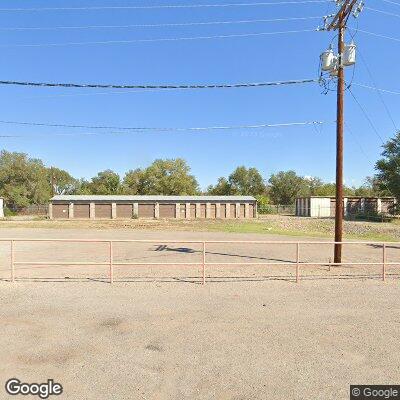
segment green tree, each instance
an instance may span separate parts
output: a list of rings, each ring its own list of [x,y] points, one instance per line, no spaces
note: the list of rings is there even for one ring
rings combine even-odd
[[[178,158],[176,159],[168,159],[164,160],[160,159],[155,160],[150,166],[144,169],[139,169],[128,171],[125,176],[123,182],[125,192],[134,194],[149,195],[194,195],[198,193],[198,184],[196,178],[190,174],[190,169],[185,160]]]
[[[259,195],[265,193],[266,187],[263,179],[259,171],[255,168],[247,168],[243,166],[239,166],[229,177],[228,181],[231,188],[231,193],[239,195],[250,195],[254,196]]]
[[[243,166],[239,166],[229,175],[228,179],[221,177],[218,180],[217,184],[214,186],[210,185],[207,189],[207,193],[211,195],[250,195],[255,196],[265,194],[266,190],[266,186],[260,172],[255,168],[247,168]]]
[[[328,197],[331,196],[335,196],[336,191],[336,187],[334,183],[323,183],[322,185],[317,188],[314,195],[319,196],[324,196]]]
[[[77,180],[76,188],[72,194],[81,195],[90,195],[92,194],[90,186],[90,182],[83,178]]]
[[[142,188],[141,188],[143,172],[141,169],[134,169],[136,170],[131,170],[126,173],[124,178],[123,181],[123,189],[124,193],[132,195],[137,195],[141,194]]]
[[[306,194],[310,196],[315,196],[319,195],[318,193],[320,190],[324,185],[324,184],[320,178],[314,177],[305,177],[303,178],[305,187],[307,192]]]
[[[29,158],[27,154],[14,152],[9,152],[4,150],[0,152],[0,196],[4,198],[7,206],[12,209],[28,206],[30,204],[43,204],[47,202],[51,195],[51,189],[48,178],[48,172],[41,160]]]
[[[89,191],[90,189],[91,194],[104,195],[116,195],[121,193],[121,183],[119,175],[113,171],[109,169],[98,173],[97,176],[93,177],[91,181],[88,185]]]
[[[48,180],[51,188],[52,185],[54,193],[60,195],[72,194],[76,192],[79,185],[79,181],[71,176],[67,171],[58,168],[52,167],[48,169]]]
[[[207,193],[210,195],[231,195],[231,186],[226,178],[222,177],[221,177],[217,179],[219,180],[215,186],[211,185],[207,188]]]
[[[363,185],[355,189],[355,193],[353,193],[357,196],[391,196],[391,194],[387,187],[386,187],[375,177],[367,177]]]
[[[271,213],[272,209],[270,204],[270,200],[268,196],[266,195],[258,195],[256,196],[258,212],[261,214],[266,214]]]
[[[383,146],[382,158],[378,160],[375,167],[378,172],[375,176],[375,182],[379,188],[380,191],[385,194],[393,194],[398,199],[400,199],[400,131],[396,133],[395,137],[386,142]]]
[[[300,196],[307,195],[307,186],[304,179],[296,174],[294,170],[288,171],[281,171],[275,174],[271,175],[269,181],[270,185],[269,190],[269,195],[273,203],[276,204],[289,205],[294,203],[296,197]]]

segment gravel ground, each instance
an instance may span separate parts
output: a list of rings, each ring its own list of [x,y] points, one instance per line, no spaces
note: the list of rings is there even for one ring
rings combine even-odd
[[[236,279],[269,279],[280,278],[290,280],[294,279],[296,255],[296,244],[275,244],[276,241],[308,241],[300,246],[300,261],[308,263],[316,262],[328,264],[332,258],[333,248],[331,244],[314,244],[315,241],[324,241],[328,239],[304,238],[276,235],[254,234],[234,234],[215,232],[150,231],[70,229],[66,230],[46,229],[1,229],[0,238],[18,238],[111,239],[136,239],[156,240],[156,243],[118,243],[114,245],[113,254],[114,263],[140,263],[140,266],[123,265],[114,267],[114,276],[116,280],[122,280],[185,279],[191,281],[199,281],[201,276],[202,250],[202,243],[184,243],[185,240],[243,241],[255,240],[272,241],[272,244],[222,243],[207,244],[206,249],[206,274],[207,280]],[[109,274],[109,252],[107,243],[32,243],[15,243],[15,262],[42,262],[44,265],[32,265],[16,264],[15,274],[18,279],[52,279],[56,280],[93,278],[106,280]],[[300,271],[302,277],[310,279],[357,277],[379,277],[382,270],[382,249],[381,245],[365,244],[352,244],[343,246],[343,262],[378,263],[371,265],[333,267],[330,272],[327,265],[317,266],[309,265],[301,266]],[[10,243],[0,241],[0,279],[10,279]],[[387,245],[386,262],[391,263],[400,263],[400,244]],[[57,262],[91,262],[107,264],[99,266],[77,265],[62,266],[45,264]],[[400,271],[398,265],[387,265],[387,273],[399,275]],[[178,243],[165,243],[165,240],[183,241]],[[277,263],[277,266],[255,264]],[[182,267],[182,263],[189,264]]]
[[[291,230],[325,234],[331,234],[334,230],[334,219],[323,219],[276,215],[262,216],[261,221],[271,224],[271,227],[289,231]],[[345,234],[358,236],[373,235],[383,235],[390,236],[397,240],[400,239],[400,227],[397,223],[383,222],[351,221],[344,221],[343,228]]]
[[[400,372],[400,340],[399,327],[400,289],[398,281],[389,281],[385,284],[376,280],[306,281],[299,285],[282,281],[211,283],[205,286],[176,282],[118,283],[113,286],[97,282],[21,283],[0,283],[2,333],[0,337],[1,381],[14,377],[30,382],[41,382],[53,378],[64,386],[63,399],[235,399],[239,400],[270,399],[348,399],[349,384],[399,384]],[[9,398],[1,391],[0,398]]]
[[[400,293],[398,265],[389,268],[390,277],[384,284],[380,278],[381,266],[340,267],[328,271],[326,266],[302,267],[302,281],[296,285],[293,280],[294,266],[246,266],[247,262],[292,261],[295,255],[294,245],[268,245],[218,244],[207,249],[207,259],[218,264],[207,267],[207,285],[201,285],[199,266],[121,267],[115,271],[117,282],[113,285],[106,283],[108,267],[20,266],[17,270],[18,282],[9,283],[9,253],[4,243],[0,251],[0,262],[3,278],[0,282],[1,319],[0,352],[0,382],[13,377],[29,382],[43,382],[52,377],[64,386],[63,399],[216,399],[220,400],[287,399],[348,399],[349,384],[398,384],[400,380]],[[299,238],[272,235],[119,230],[1,229],[0,237],[94,238],[113,239],[135,238],[158,239],[160,243],[115,248],[115,260],[154,262],[184,262],[201,260],[200,248],[190,245],[163,246],[162,241],[172,237],[176,240],[295,240]],[[18,244],[16,250],[16,260],[105,260],[108,251],[103,245],[57,244]],[[345,251],[346,260],[368,262],[381,260],[381,248],[356,243],[351,251]],[[327,260],[332,254],[331,245],[316,246],[313,238],[301,250],[302,260]],[[388,261],[399,262],[398,245],[388,248]],[[225,260],[237,262],[236,266],[221,266]],[[0,389],[0,398],[7,398],[4,389]]]

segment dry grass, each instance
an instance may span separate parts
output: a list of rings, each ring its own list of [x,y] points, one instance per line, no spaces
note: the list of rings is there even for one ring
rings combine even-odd
[[[28,220],[4,220],[0,222],[0,227],[7,228],[71,229],[106,230],[114,229],[129,230],[178,231],[213,232],[273,234],[296,236],[321,237],[330,237],[334,230],[334,221],[330,219],[317,219],[286,216],[268,215],[259,219],[251,220],[146,220],[139,219],[125,220],[64,220],[53,221],[44,219]],[[396,223],[391,223],[352,221],[344,221],[344,233],[346,238],[355,239],[373,240],[396,241],[400,240],[400,225]]]

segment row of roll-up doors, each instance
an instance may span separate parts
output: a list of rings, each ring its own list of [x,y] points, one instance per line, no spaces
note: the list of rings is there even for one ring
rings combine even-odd
[[[196,215],[196,204],[190,203],[190,216],[186,216],[186,204],[180,203],[180,218],[206,218],[206,204],[200,204],[200,215]],[[96,203],[95,206],[95,219],[112,219],[112,208],[111,204]],[[133,217],[133,204],[120,204],[116,203],[116,217],[128,219]],[[90,218],[90,205],[74,203],[74,207],[73,218],[83,219]],[[155,204],[138,204],[138,218],[155,218]],[[176,204],[159,204],[159,218],[176,218]],[[53,218],[58,219],[69,218],[69,204],[53,204]],[[226,218],[226,208],[230,206],[230,218],[236,218],[236,204],[220,204],[220,218]],[[210,204],[210,213],[209,218],[216,218],[216,204]],[[245,205],[240,203],[240,218],[245,218]],[[249,204],[249,217],[254,217],[254,204]]]

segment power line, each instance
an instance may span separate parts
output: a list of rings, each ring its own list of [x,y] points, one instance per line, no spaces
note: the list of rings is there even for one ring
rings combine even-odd
[[[396,5],[400,6],[400,3],[395,2],[390,0],[380,0],[387,3]]]
[[[169,27],[192,26],[217,25],[261,23],[274,22],[282,22],[317,19],[322,19],[324,16],[308,16],[304,17],[281,18],[269,19],[260,19],[244,20],[222,21],[191,22],[183,23],[169,23],[147,24],[112,25],[99,25],[77,26],[66,26],[44,27],[0,27],[0,31],[27,31],[25,30],[34,31],[61,30],[100,29],[117,29],[136,28],[159,27]]]
[[[352,83],[352,86],[357,86],[365,88],[370,89],[381,92],[397,95],[400,95],[400,91],[394,91],[380,88],[363,84],[357,83]]]
[[[347,123],[345,123],[345,127],[347,132],[349,132],[351,136],[354,140],[355,142],[358,146],[362,154],[364,155],[368,162],[369,162],[373,165],[374,164],[370,158],[368,156],[365,151],[363,147],[357,138],[354,132]]]
[[[370,159],[363,148],[361,144],[352,130],[347,123],[345,123],[346,131],[349,132],[360,149],[361,152],[369,163],[370,163],[373,167],[375,163]],[[390,189],[386,183],[385,181],[382,182],[390,194],[394,197],[396,197],[395,196]]]
[[[374,87],[377,94],[386,111],[386,112],[394,127],[396,132],[398,131],[397,125],[395,122],[391,112],[390,111],[386,103],[383,98],[381,91],[377,90],[377,88],[375,80],[368,65],[361,52],[359,52],[362,61],[368,73],[371,82]]]
[[[393,13],[377,9],[365,6],[367,7],[364,8],[374,12],[380,13],[386,15],[392,16],[400,18],[400,15],[398,14]]]
[[[186,128],[172,127],[128,127],[89,125],[73,125],[63,124],[41,123],[10,121],[0,121],[0,123],[35,126],[58,127],[63,127],[80,129],[113,130],[120,131],[118,132],[75,132],[53,133],[34,134],[29,136],[17,134],[0,134],[0,138],[29,138],[38,136],[42,137],[53,136],[68,136],[83,135],[85,136],[119,134],[123,133],[122,131],[133,133],[150,132],[148,131],[159,132],[182,132],[193,131],[197,132],[217,130],[224,131],[242,129],[255,129],[280,128],[298,126],[305,126],[310,125],[314,126],[323,124],[328,122],[322,121],[312,121],[266,124],[227,126],[190,127]]]
[[[352,91],[349,87],[349,91],[351,95],[361,110],[371,127],[374,132],[380,140],[384,147],[385,143],[382,137],[379,133],[374,123],[373,123],[366,110],[358,100]],[[389,192],[393,195],[393,194],[386,183],[384,182],[383,182]],[[395,160],[395,164],[396,163],[398,168],[400,168],[400,167],[399,163]]]
[[[66,83],[35,82],[19,81],[0,81],[0,85],[13,85],[20,86],[43,87],[52,87],[75,88],[98,88],[121,89],[214,89],[237,88],[262,87],[273,86],[278,86],[299,84],[312,83],[317,82],[317,79],[303,79],[301,80],[294,80],[270,82],[248,83],[224,84],[209,84],[203,85],[199,84],[183,85],[125,85],[103,84],[88,84]]]
[[[349,91],[351,95],[362,112],[370,125],[374,132],[383,144],[384,144],[384,141],[382,137],[379,133],[377,129],[369,116],[366,110],[358,100],[352,91],[351,88],[348,88]]]
[[[303,30],[293,30],[273,32],[248,33],[240,34],[217,35],[207,36],[184,37],[166,38],[143,39],[123,40],[112,40],[100,41],[78,42],[56,43],[34,44],[10,44],[0,45],[1,48],[20,47],[49,47],[70,46],[95,45],[118,44],[147,43],[145,42],[164,42],[185,41],[198,40],[215,39],[238,38],[262,36],[303,33],[308,32],[316,32],[318,29],[307,29]]]
[[[400,38],[398,38],[381,34],[371,32],[359,29],[358,28],[358,32],[360,32],[369,35],[377,37],[386,39],[400,42]]]
[[[30,8],[4,8],[0,9],[0,12],[30,12],[53,11],[73,11],[108,10],[116,10],[120,9],[122,10],[133,9],[137,10],[156,9],[174,9],[197,8],[208,8],[231,7],[263,6],[286,5],[317,3],[327,3],[331,0],[302,0],[298,1],[288,1],[270,2],[248,3],[238,3],[216,4],[199,4],[177,5],[165,5],[143,6],[101,6],[79,7],[52,7]]]

